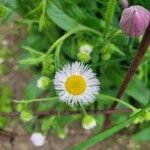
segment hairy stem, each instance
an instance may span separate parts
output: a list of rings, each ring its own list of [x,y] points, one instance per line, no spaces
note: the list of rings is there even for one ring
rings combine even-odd
[[[61,37],[48,49],[47,54],[47,55],[51,53],[57,46],[60,42],[62,42],[66,39],[73,34],[74,34],[81,31],[85,31],[90,32],[99,36],[102,36],[100,32],[91,28],[83,26],[82,26],[75,28],[65,34]]]

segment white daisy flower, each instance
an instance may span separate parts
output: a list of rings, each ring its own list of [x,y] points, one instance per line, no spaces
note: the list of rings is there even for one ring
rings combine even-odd
[[[99,87],[99,82],[92,70],[88,66],[84,66],[82,63],[78,62],[73,62],[75,63],[65,65],[62,70],[60,70],[57,72],[56,72],[54,80],[55,89],[56,89],[61,101],[64,102],[65,102],[72,106],[73,105],[78,103],[81,104],[88,104],[94,102],[95,100],[96,95],[98,95]]]
[[[32,134],[30,140],[31,138],[31,140],[34,145],[38,147],[43,145],[45,143],[45,139],[46,137],[40,133],[38,132],[36,132]]]
[[[83,45],[79,48],[80,53],[81,52],[86,52],[90,54],[91,53],[93,48],[92,47],[92,46],[88,44],[85,44]]]

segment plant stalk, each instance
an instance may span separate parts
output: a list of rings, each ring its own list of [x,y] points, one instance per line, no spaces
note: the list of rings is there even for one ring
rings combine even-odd
[[[119,89],[117,96],[118,99],[120,99],[123,95],[128,86],[129,82],[133,79],[132,78],[136,72],[141,61],[144,56],[144,55],[150,44],[150,22],[149,24],[142,39],[141,43],[137,52],[130,66],[129,67],[128,71]],[[111,107],[111,109],[114,109],[117,104],[117,102],[114,102]]]

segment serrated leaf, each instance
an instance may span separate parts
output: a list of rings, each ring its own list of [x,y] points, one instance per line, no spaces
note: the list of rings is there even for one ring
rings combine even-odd
[[[71,29],[75,28],[80,25],[80,24],[73,19],[67,15],[60,9],[54,4],[50,1],[48,1],[47,6],[47,14],[50,19],[57,25],[61,28],[67,31],[71,30]]]

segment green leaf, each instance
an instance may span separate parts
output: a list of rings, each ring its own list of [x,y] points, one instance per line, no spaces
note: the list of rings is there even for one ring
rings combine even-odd
[[[40,56],[44,54],[43,53],[36,50],[28,46],[22,46],[23,49],[31,53],[31,54],[40,55]]]
[[[75,28],[80,25],[81,24],[79,24],[73,19],[67,15],[60,9],[50,1],[48,1],[47,8],[47,14],[50,19],[57,25],[61,28],[67,31],[71,30],[71,29]]]
[[[109,0],[107,7],[106,13],[105,16],[106,25],[105,28],[105,33],[107,33],[112,22],[113,17],[116,4],[116,0]]]
[[[150,128],[145,128],[147,129],[143,129],[143,130],[138,132],[132,136],[132,139],[137,141],[140,142],[146,141],[150,140]]]
[[[118,53],[123,56],[125,56],[125,54],[114,44],[110,43],[110,48],[114,51]]]
[[[63,42],[60,42],[57,46],[55,53],[55,69],[58,70],[60,65],[60,58],[59,58],[61,46],[62,46]]]
[[[33,65],[41,63],[44,59],[45,57],[45,55],[42,56],[38,58],[27,58],[19,61],[20,64]]]
[[[135,79],[131,82],[126,91],[127,94],[132,97],[136,100],[142,104],[146,104],[149,100],[150,96],[149,90],[144,83],[144,82],[137,78],[133,78]]]
[[[41,128],[42,132],[44,132],[46,134],[49,130],[51,128],[51,124],[52,125],[55,118],[54,116],[52,117],[48,117],[43,119],[42,121]]]
[[[73,150],[82,150],[86,149],[95,144],[98,142],[99,142],[111,136],[122,129],[128,125],[135,119],[142,114],[144,110],[148,107],[149,107],[150,103],[147,105],[145,105],[147,106],[143,108],[140,112],[136,113],[136,114],[125,121],[124,121],[109,129],[89,139],[76,146],[71,149]]]
[[[36,78],[31,78],[31,80],[26,86],[24,90],[24,98],[27,99],[31,99],[36,98],[41,94],[44,92],[44,91],[40,89],[36,86],[37,82],[37,81],[39,78],[39,76],[34,77]]]

